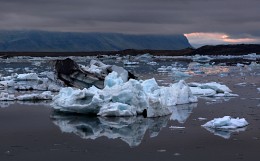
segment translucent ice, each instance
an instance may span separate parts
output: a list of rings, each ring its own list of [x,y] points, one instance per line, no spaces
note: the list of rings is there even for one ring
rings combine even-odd
[[[197,102],[197,98],[193,96],[187,84],[183,80],[168,87],[160,87],[154,79],[144,80],[146,81],[140,81],[132,79],[124,83],[120,79],[114,71],[106,77],[105,86],[103,90],[98,89],[94,87],[82,90],[69,88],[63,88],[58,95],[54,97],[52,105],[54,108],[63,111],[82,113],[92,113],[97,114],[103,116],[129,116],[141,114],[145,111],[147,112],[147,117],[155,117],[167,115],[171,113],[169,106],[180,104],[184,104],[193,102]]]

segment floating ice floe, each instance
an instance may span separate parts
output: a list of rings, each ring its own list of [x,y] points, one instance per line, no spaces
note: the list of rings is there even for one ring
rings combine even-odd
[[[185,127],[179,126],[171,126],[168,128],[173,129],[185,129]]]
[[[247,83],[245,82],[241,82],[243,83],[238,83],[234,85],[240,86],[244,86],[243,87],[247,85]]]
[[[173,69],[172,66],[162,66],[158,68],[157,71],[160,72],[169,72]]]
[[[239,95],[230,93],[231,92],[233,92],[225,85],[223,85],[215,82],[205,83],[198,83],[192,82],[194,83],[189,83],[189,84],[192,94],[197,95],[206,96],[223,97],[236,97]]]
[[[52,105],[54,109],[62,111],[72,112],[79,113],[92,113],[103,116],[132,116],[140,114],[147,114],[147,117],[155,117],[167,115],[171,113],[171,109],[168,107],[179,104],[184,104],[188,103],[197,102],[197,98],[193,96],[187,84],[183,81],[173,84],[169,87],[160,87],[154,79],[149,79],[144,81],[140,81],[132,79],[124,83],[123,82],[116,72],[112,72],[106,77],[105,82],[105,88],[102,90],[95,88],[94,86],[90,88],[81,90],[79,89],[66,88],[62,88],[59,94],[54,97]]]
[[[208,122],[201,126],[203,126],[204,127],[216,129],[235,129],[244,127],[248,125],[249,123],[243,118],[239,119],[241,118],[232,118],[229,116],[225,116],[222,118],[215,118],[215,119]]]
[[[192,58],[193,61],[198,62],[204,63],[209,62],[213,59],[212,58],[208,56],[196,55]]]
[[[257,88],[258,92],[260,92],[260,88]]]
[[[244,118],[238,119],[240,118],[232,118],[229,116],[225,116],[222,118],[217,118],[208,122],[203,125],[202,126],[215,135],[222,137],[226,139],[229,139],[232,133],[237,132],[241,132],[246,130],[246,126],[249,124]]]
[[[53,94],[49,91],[45,91],[45,92],[38,94],[26,94],[18,96],[17,95],[17,100],[21,101],[25,101],[40,100],[52,100],[53,96]]]
[[[49,91],[45,91],[45,92],[37,94],[24,94],[17,96],[13,95],[15,94],[10,94],[5,92],[1,92],[0,95],[0,101],[13,101],[17,100],[22,101],[28,101],[45,100],[52,100],[53,96],[53,94]]]
[[[134,59],[137,61],[142,62],[151,62],[153,58],[153,55],[152,55],[148,53],[145,54],[136,56]]]
[[[258,55],[255,53],[250,53],[252,54],[243,55],[243,59],[252,60],[257,60],[255,59],[260,58],[260,55]]]
[[[159,133],[162,128],[166,127],[168,122],[169,116],[167,116],[156,118],[131,117],[109,117],[111,118],[103,117],[90,117],[70,115],[62,115],[62,113],[54,113],[51,118],[53,119],[53,123],[59,127],[62,132],[69,133],[73,133],[84,139],[90,139],[94,140],[101,137],[106,137],[110,139],[119,139],[127,143],[130,147],[134,147],[140,145],[145,134],[148,129],[151,137],[156,137]]]
[[[2,78],[0,82],[0,87],[5,89],[10,88],[12,88],[16,90],[30,90],[49,91],[59,91],[60,89],[63,85],[55,80],[51,78],[47,75],[44,75],[45,78],[41,78],[35,73],[33,73],[17,74],[16,73],[11,76],[3,77]],[[55,74],[53,73],[52,73],[53,75]]]
[[[172,75],[174,80],[176,81],[188,79],[188,78],[192,77],[192,75],[188,74],[187,73],[175,70],[173,70],[171,75]]]
[[[13,101],[17,98],[12,94],[7,93],[5,92],[1,92],[0,95],[0,101]]]
[[[38,80],[39,79],[38,75],[35,73],[27,73],[25,74],[18,74],[16,78],[15,79],[15,80],[19,81],[23,81]]]
[[[153,61],[151,62],[146,63],[149,65],[157,65],[158,63]]]
[[[125,60],[123,61],[124,65],[138,65],[139,63],[140,62],[128,61],[130,60]]]

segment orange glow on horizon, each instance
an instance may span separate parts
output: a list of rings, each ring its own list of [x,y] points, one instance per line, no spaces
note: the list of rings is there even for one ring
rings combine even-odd
[[[224,43],[222,44],[229,43],[253,43],[258,41],[257,39],[251,38],[232,38],[228,35],[224,33],[210,33],[196,32],[194,33],[190,33],[184,34],[189,40],[192,45],[192,43],[197,44],[219,44]]]

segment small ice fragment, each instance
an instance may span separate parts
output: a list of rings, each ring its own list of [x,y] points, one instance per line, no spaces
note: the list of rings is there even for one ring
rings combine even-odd
[[[258,92],[260,92],[260,88],[257,88]]]
[[[213,95],[216,97],[237,97],[240,95],[229,93],[230,92],[226,92],[224,93],[220,93]]]
[[[241,82],[243,83],[238,83],[234,85],[241,86],[246,86],[248,84],[245,82]]]
[[[186,127],[176,126],[171,126],[168,128],[173,129],[184,129]]]
[[[207,118],[199,117],[198,120],[203,121],[203,120],[207,120]]]
[[[123,61],[124,65],[138,65],[140,63],[138,62],[132,62],[128,60],[124,60],[126,61]]]
[[[28,73],[24,74],[18,74],[17,78],[16,79],[20,81],[33,80],[38,80],[39,78],[37,74],[35,73]]]
[[[208,96],[212,96],[216,94],[216,91],[212,89],[202,89],[198,87],[190,87],[190,89],[192,93],[192,94],[197,95]]]
[[[157,152],[166,152],[166,150],[164,149],[161,149],[157,150]]]

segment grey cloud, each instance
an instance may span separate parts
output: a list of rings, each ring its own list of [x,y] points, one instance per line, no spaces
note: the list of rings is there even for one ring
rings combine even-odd
[[[161,33],[165,34],[180,33],[203,32],[221,32],[229,34],[234,37],[237,35],[242,36],[260,37],[259,31],[260,21],[259,10],[260,4],[260,0],[182,0],[72,0],[0,0],[0,29],[27,29],[59,31],[94,32],[112,32],[135,33],[141,34],[146,33]]]

